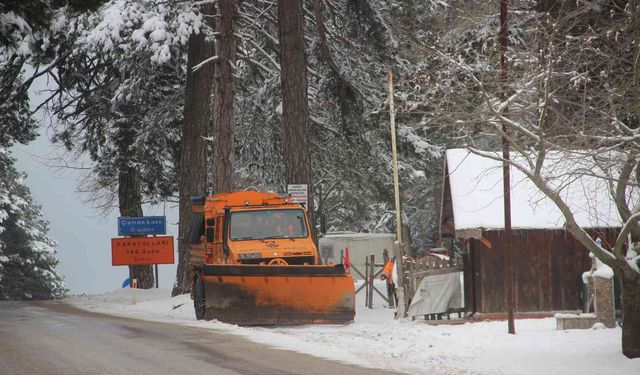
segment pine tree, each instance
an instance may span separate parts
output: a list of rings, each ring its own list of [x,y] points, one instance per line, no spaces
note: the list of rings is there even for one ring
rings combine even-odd
[[[280,49],[281,75],[281,86],[283,109],[284,146],[284,160],[287,184],[307,184],[308,208],[312,225],[311,233],[316,241],[314,213],[314,194],[309,142],[309,125],[307,71],[306,51],[304,39],[304,26],[303,3],[296,1],[278,0],[278,18]]]
[[[66,292],[65,285],[55,269],[58,262],[55,249],[56,243],[48,234],[48,223],[43,219],[40,207],[31,197],[28,187],[22,182],[26,176],[14,167],[15,160],[8,149],[16,142],[26,144],[37,136],[37,124],[32,117],[29,102],[28,89],[33,81],[32,76],[25,80],[23,70],[28,63],[32,64],[47,51],[53,14],[66,3],[46,0],[29,0],[19,2],[7,1],[0,2],[0,95],[3,99],[0,105],[0,299],[43,299],[62,298]]]
[[[156,1],[112,0],[93,12],[70,18],[71,26],[56,35],[61,42],[56,51],[56,80],[61,83],[48,108],[57,118],[55,141],[60,141],[71,151],[88,154],[94,162],[91,181],[80,187],[95,199],[96,205],[106,211],[117,206],[122,216],[143,216],[142,202],[152,203],[171,198],[177,193],[180,169],[181,126],[183,119],[186,49],[190,35],[200,33],[201,15],[191,11],[189,5],[160,4]],[[138,279],[140,288],[153,287],[153,275],[151,266],[130,267],[131,277]]]
[[[210,93],[214,69],[213,63],[205,61],[215,56],[215,44],[212,37],[208,37],[204,31],[199,33],[194,33],[189,37],[187,60],[184,107],[184,120],[182,124],[179,195],[179,228],[178,237],[182,239],[187,238],[191,223],[192,215],[191,198],[205,194],[206,190],[206,149],[204,139],[207,133],[207,128],[210,124]],[[172,295],[187,293],[191,291],[192,276],[189,261],[189,247],[187,241],[181,240],[178,243],[178,263]],[[215,4],[205,4],[202,8],[202,13],[207,16],[206,21],[211,28],[215,11]]]
[[[61,298],[65,295],[66,290],[63,280],[57,273],[55,268],[58,263],[56,256],[56,241],[47,235],[48,229],[48,224],[42,217],[39,205],[32,200],[28,187],[23,182],[25,175],[17,171],[13,165],[15,160],[11,157],[7,149],[0,145],[0,299],[46,299]]]
[[[216,32],[218,36],[216,43],[216,50],[218,59],[215,63],[215,68],[213,84],[211,90],[212,94],[213,146],[213,171],[212,175],[213,179],[212,190],[216,193],[229,192],[234,190],[235,186],[234,172],[235,158],[236,90],[235,86],[236,54],[236,37],[234,33],[234,25],[237,12],[237,0],[221,0],[217,3],[219,16],[216,22]]]
[[[0,98],[4,99],[0,103],[0,142],[6,142],[11,138],[23,143],[36,137],[37,124],[31,116],[29,105],[28,90],[35,77],[46,73],[46,68],[43,73],[37,66],[51,59],[52,47],[55,43],[54,29],[58,28],[62,20],[59,16],[64,8],[69,13],[81,12],[95,7],[105,0],[74,1],[70,0],[24,0],[20,1],[0,1],[0,14],[2,20],[0,24]],[[23,70],[28,64],[37,67],[33,77],[25,77]]]

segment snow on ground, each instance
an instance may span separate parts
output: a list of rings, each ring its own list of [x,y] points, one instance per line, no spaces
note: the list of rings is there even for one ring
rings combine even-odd
[[[216,322],[195,321],[192,302],[188,295],[171,298],[169,289],[136,290],[123,289],[103,294],[70,297],[67,301],[75,306],[93,311],[148,320],[168,322],[224,331],[245,337],[253,341],[329,359],[373,368],[388,369],[413,374],[545,374],[579,375],[592,374],[640,374],[640,359],[630,360],[621,354],[621,328],[605,329],[556,331],[554,318],[516,320],[516,336],[508,335],[506,322],[488,322],[451,325],[430,326],[421,321],[393,320],[393,311],[384,307],[381,300],[374,300],[374,309],[365,309],[362,292],[357,297],[355,322],[346,326],[332,325],[269,328],[259,327],[242,327]]]

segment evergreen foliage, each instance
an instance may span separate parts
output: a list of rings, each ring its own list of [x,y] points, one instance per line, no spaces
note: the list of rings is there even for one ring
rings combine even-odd
[[[50,59],[57,32],[64,24],[64,18],[59,16],[63,13],[73,14],[93,8],[105,0],[78,1],[74,0],[23,0],[19,1],[3,0],[0,4],[0,95],[3,99],[0,105],[0,142],[8,144],[13,140],[24,143],[34,139],[37,133],[37,125],[31,116],[29,105],[28,90],[33,81],[33,76],[25,80],[24,71],[28,63],[35,66]]]
[[[437,245],[437,217],[441,176],[442,150],[453,143],[449,125],[451,106],[467,102],[454,103],[447,91],[456,77],[447,76],[441,60],[424,58],[430,55],[429,46],[445,44],[442,35],[449,25],[438,20],[444,17],[456,18],[445,1],[393,2],[361,0],[328,2],[320,1],[306,2],[311,157],[315,183],[317,218],[325,214],[330,230],[391,231],[394,225],[386,84],[386,70],[392,69],[396,76],[402,201],[406,219],[413,232],[414,248],[424,249]],[[199,8],[186,2],[174,4],[160,1],[111,0],[95,11],[75,17],[68,16],[68,27],[56,34],[58,62],[56,76],[63,87],[48,108],[61,120],[55,140],[62,141],[69,149],[89,153],[95,162],[94,179],[83,189],[98,192],[103,208],[110,208],[115,202],[115,178],[122,163],[139,168],[144,201],[156,201],[176,194],[179,159],[179,125],[182,120],[186,43],[191,32],[210,32],[202,23]],[[235,30],[238,37],[236,146],[238,186],[279,191],[285,190],[277,12],[270,2],[240,2]],[[469,39],[490,36],[496,24],[494,19],[473,35],[458,36],[456,49],[463,50],[489,71],[491,64],[484,62],[482,53],[491,47],[492,36],[479,46]],[[124,127],[134,138],[125,155],[116,147]]]
[[[490,149],[499,148],[499,138],[487,130],[487,120],[475,114],[484,106],[483,94],[457,64],[463,64],[483,79],[485,91],[499,95],[499,52],[497,42],[498,19],[495,4],[482,1],[384,1],[380,0],[328,1],[305,1],[310,110],[310,140],[316,195],[317,218],[324,214],[332,230],[391,231],[394,227],[386,85],[386,70],[393,70],[395,77],[402,207],[411,229],[415,251],[439,245],[437,220],[442,176],[442,149],[470,143]],[[92,13],[68,18],[68,26],[53,39],[61,41],[57,54],[64,57],[59,64],[58,78],[65,86],[60,102],[51,104],[52,112],[63,121],[56,138],[78,152],[88,152],[96,162],[94,183],[86,190],[106,190],[106,205],[113,203],[114,182],[119,162],[139,167],[145,201],[154,201],[175,195],[179,152],[179,125],[182,120],[186,42],[191,32],[208,32],[197,4],[186,2],[111,0]],[[284,191],[282,115],[277,17],[273,3],[268,1],[240,2],[235,29],[238,36],[236,138],[238,186]],[[581,57],[583,42],[604,40],[601,35],[615,36],[620,43],[609,43],[611,51],[598,50],[599,56],[618,55],[625,36],[612,27],[626,12],[614,6],[581,5],[562,52],[563,71],[576,73],[559,79],[557,89],[567,92],[565,109],[582,100],[574,88],[584,74],[583,59],[571,59],[572,53]],[[545,22],[551,25],[540,1],[512,1],[510,36],[509,70],[514,89],[545,63],[539,54]],[[126,158],[118,155],[116,143],[124,121],[132,129],[135,139]],[[599,82],[608,87],[612,81],[593,76],[589,82]],[[573,118],[565,120],[567,124],[579,118],[579,111],[571,110]],[[510,110],[524,112],[529,109],[514,104]],[[608,64],[616,63],[621,71],[624,60],[611,60]],[[624,74],[616,74],[614,80],[624,81]],[[538,101],[532,90],[531,103]]]
[[[93,11],[77,15],[66,13],[61,18],[68,18],[69,26],[56,33],[55,70],[51,74],[59,84],[47,107],[56,119],[54,142],[62,142],[69,151],[87,154],[94,163],[91,175],[81,187],[104,213],[117,206],[121,216],[143,216],[142,203],[153,203],[172,196],[178,191],[181,133],[183,119],[185,75],[187,44],[192,33],[200,33],[201,15],[192,11],[187,3],[178,4],[159,1],[113,0]],[[130,266],[131,279],[137,278],[141,288],[153,287],[153,272],[150,266]]]
[[[57,48],[56,79],[62,83],[48,107],[57,119],[55,142],[61,142],[70,150],[80,153],[87,153],[95,163],[92,178],[80,188],[91,193],[100,207],[109,210],[117,203],[118,174],[123,166],[134,168],[139,173],[141,192],[146,202],[154,202],[174,195],[177,191],[181,121],[183,117],[186,52],[186,43],[191,32],[199,32],[201,17],[184,6],[165,4],[155,1],[141,1],[120,0],[110,2],[94,11],[69,18],[70,26],[56,35],[60,42]]]
[[[55,268],[58,263],[55,249],[56,243],[48,234],[48,224],[42,217],[40,206],[31,198],[29,190],[23,182],[25,175],[16,170],[9,148],[16,143],[26,144],[37,136],[37,124],[32,118],[29,104],[28,89],[34,79],[25,80],[23,70],[27,64],[38,59],[48,47],[52,15],[64,2],[34,0],[30,1],[1,1],[0,6],[0,95],[3,99],[0,105],[0,299],[43,299],[62,298],[66,292],[63,280],[56,272]]]
[[[42,217],[40,207],[31,197],[28,188],[24,185],[23,180],[26,176],[16,170],[13,164],[15,160],[10,155],[6,148],[0,146],[0,299],[43,299],[62,298],[66,292],[63,280],[56,272],[55,268],[58,263],[55,250],[56,242],[47,235],[48,229],[48,224]]]

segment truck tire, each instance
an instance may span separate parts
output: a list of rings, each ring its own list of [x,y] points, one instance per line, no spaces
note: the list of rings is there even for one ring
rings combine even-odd
[[[198,320],[203,320],[205,317],[205,294],[203,281],[197,275],[194,285],[195,289],[194,296],[194,308],[197,321]]]

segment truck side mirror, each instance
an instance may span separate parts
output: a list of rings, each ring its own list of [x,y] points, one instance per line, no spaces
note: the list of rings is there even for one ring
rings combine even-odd
[[[206,230],[206,238],[207,242],[214,242],[214,227],[207,227]]]

